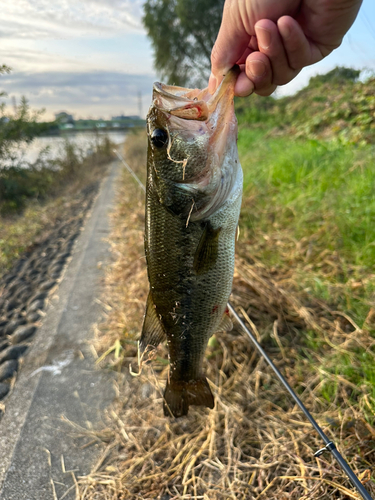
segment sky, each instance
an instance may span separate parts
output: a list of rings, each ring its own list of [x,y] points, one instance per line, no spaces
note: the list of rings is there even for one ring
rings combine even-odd
[[[9,93],[6,101],[9,106],[24,95],[33,109],[46,109],[43,118],[47,120],[53,119],[55,113],[65,111],[73,114],[75,118],[107,118],[120,114],[145,116],[150,103],[152,83],[159,78],[153,67],[153,55],[151,43],[147,37],[141,21],[143,0],[61,0],[54,2],[47,0],[1,0],[0,31],[0,63],[12,67],[12,74],[0,77],[0,89]],[[364,0],[359,16],[345,38],[341,46],[323,61],[305,69],[289,84],[278,89],[277,95],[291,94],[308,83],[310,77],[319,73],[324,73],[338,65],[375,71],[375,0]]]

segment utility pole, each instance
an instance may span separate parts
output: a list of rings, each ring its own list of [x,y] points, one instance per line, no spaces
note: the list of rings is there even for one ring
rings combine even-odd
[[[139,117],[142,118],[142,95],[141,91],[138,91],[138,109]]]

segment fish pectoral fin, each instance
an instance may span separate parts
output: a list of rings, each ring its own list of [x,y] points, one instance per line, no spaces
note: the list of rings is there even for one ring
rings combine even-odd
[[[206,223],[206,224],[198,245],[194,258],[193,267],[195,274],[199,275],[207,273],[210,270],[216,265],[218,254],[218,244],[221,228],[214,229],[210,223],[211,222]]]
[[[202,377],[203,378],[186,381],[176,381],[172,378],[167,383],[164,395],[163,408],[165,416],[172,416],[177,418],[188,414],[189,405],[205,406],[212,409],[214,406],[214,398],[206,378]]]
[[[160,343],[166,339],[166,334],[164,328],[156,311],[156,308],[153,302],[150,291],[146,302],[146,308],[142,331],[141,338],[139,342],[139,350],[141,354],[148,348],[156,348]]]
[[[220,323],[217,329],[218,332],[227,331],[231,331],[233,328],[233,324],[228,314],[227,310],[226,310],[223,315]]]

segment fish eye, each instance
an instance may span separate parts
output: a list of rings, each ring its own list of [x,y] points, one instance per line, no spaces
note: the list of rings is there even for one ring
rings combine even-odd
[[[151,140],[153,144],[156,148],[161,148],[165,146],[167,144],[168,140],[168,135],[166,131],[162,129],[156,129],[152,132],[151,136]]]

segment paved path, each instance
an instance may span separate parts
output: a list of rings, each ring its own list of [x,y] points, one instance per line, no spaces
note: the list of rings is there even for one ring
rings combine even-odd
[[[96,445],[81,447],[92,439],[86,437],[79,438],[75,430],[63,421],[64,417],[86,429],[100,425],[100,414],[115,397],[112,374],[95,369],[95,361],[88,343],[93,336],[93,325],[102,319],[103,310],[97,300],[101,295],[103,265],[110,257],[108,244],[104,241],[109,232],[108,213],[113,206],[115,182],[120,171],[120,163],[114,162],[111,166],[109,176],[104,180],[82,233],[78,238],[60,286],[50,301],[45,317],[26,356],[12,395],[7,401],[6,412],[0,423],[0,500],[56,500],[66,494],[65,499],[70,500],[75,498],[73,474],[62,470],[73,471],[76,476],[88,473],[97,457],[98,449]]]

